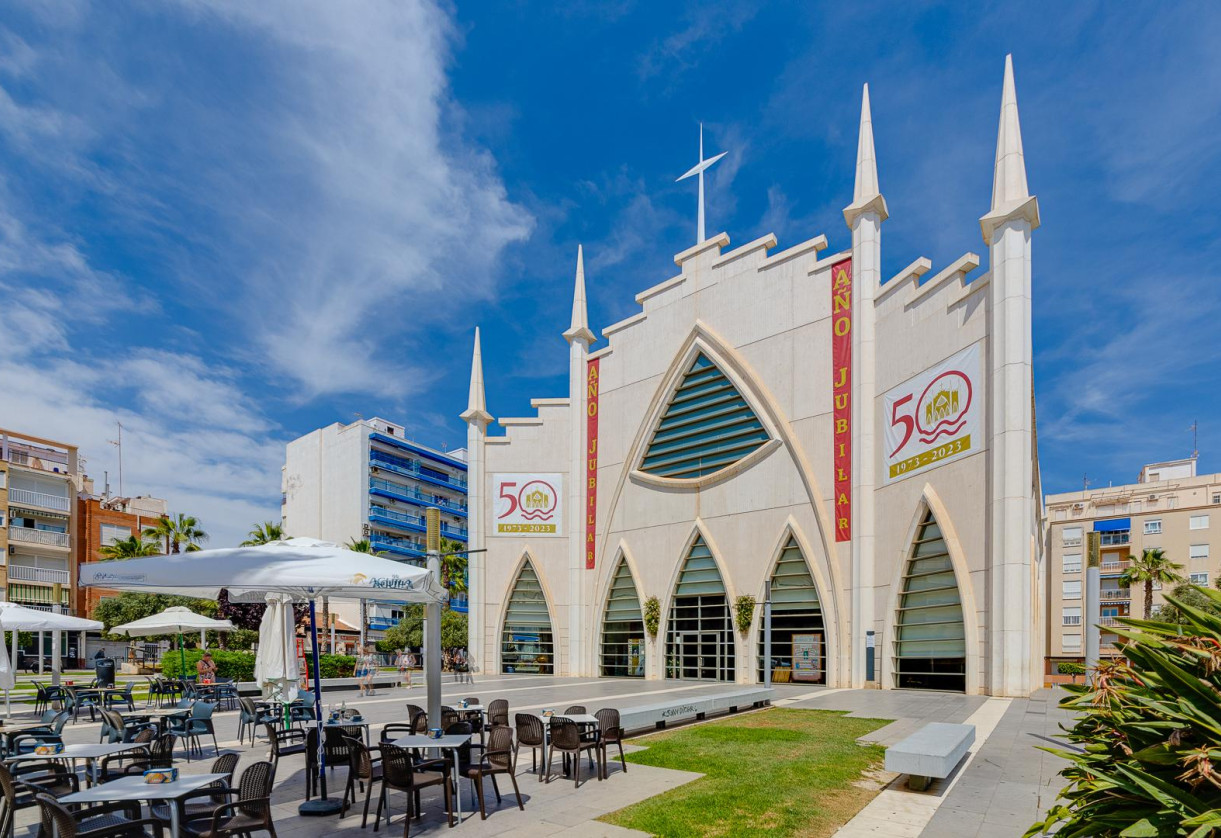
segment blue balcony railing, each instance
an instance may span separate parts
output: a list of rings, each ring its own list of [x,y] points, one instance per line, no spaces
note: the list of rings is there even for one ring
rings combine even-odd
[[[375,504],[370,507],[369,517],[371,521],[383,522],[398,527],[421,532],[425,531],[425,519],[421,516],[412,515]],[[370,491],[374,494],[380,494],[401,499],[400,491],[401,487],[373,478],[370,482]],[[466,542],[468,536],[468,528],[442,521],[441,526],[441,534],[449,538]]]
[[[376,484],[380,488],[394,492],[395,496],[413,504],[424,506],[434,506],[459,516],[466,517],[468,508],[466,504],[457,500],[422,492],[414,487],[397,484],[374,477],[370,477],[372,487]]]
[[[465,491],[467,486],[467,479],[423,466],[417,461],[393,455],[373,448],[370,452],[370,461],[372,465],[431,482]]]
[[[379,552],[387,552],[411,558],[425,558],[427,554],[423,544],[416,543],[408,539],[398,538],[377,533],[370,535],[370,542],[373,549]]]

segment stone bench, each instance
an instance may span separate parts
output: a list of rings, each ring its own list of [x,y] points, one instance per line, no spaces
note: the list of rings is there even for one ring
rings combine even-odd
[[[774,696],[774,689],[758,688],[733,690],[694,697],[679,698],[669,701],[630,707],[620,710],[620,726],[626,732],[639,731],[652,728],[663,729],[668,723],[684,720],[702,720],[706,715],[722,712],[736,713],[739,709],[757,707],[769,704]]]
[[[975,741],[975,726],[965,724],[929,723],[911,735],[889,747],[885,753],[885,767],[887,771],[909,775],[908,787],[921,792],[927,788],[932,778],[944,779],[951,775]]]
[[[358,690],[358,680],[354,677],[344,677],[342,678],[324,678],[320,680],[324,694],[330,691],[341,690]],[[372,682],[375,690],[395,688],[402,684],[402,678],[396,673],[382,673],[374,676]],[[253,697],[261,695],[261,690],[255,682],[237,682],[237,690],[239,695],[245,697]]]

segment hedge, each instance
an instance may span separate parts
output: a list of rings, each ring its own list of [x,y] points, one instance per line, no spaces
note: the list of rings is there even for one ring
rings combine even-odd
[[[1058,662],[1057,669],[1058,673],[1064,675],[1084,675],[1086,670],[1085,665],[1079,662],[1067,661]]]
[[[210,650],[217,667],[217,676],[221,678],[230,678],[240,682],[250,682],[254,680],[255,653],[250,652],[217,650]],[[322,678],[352,677],[356,660],[354,656],[322,654],[320,658],[320,670]],[[161,657],[162,674],[171,678],[181,677],[179,653],[171,649]],[[196,674],[196,663],[202,658],[202,652],[198,649],[185,651],[187,674]]]

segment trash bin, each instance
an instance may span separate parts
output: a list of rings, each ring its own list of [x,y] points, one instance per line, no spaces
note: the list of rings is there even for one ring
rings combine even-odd
[[[95,673],[99,687],[111,687],[115,685],[116,665],[115,660],[111,658],[104,658],[95,660]]]

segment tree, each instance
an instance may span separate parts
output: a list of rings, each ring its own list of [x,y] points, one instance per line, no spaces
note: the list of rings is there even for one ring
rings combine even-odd
[[[126,592],[114,597],[103,598],[94,609],[94,618],[104,623],[106,632],[116,626],[156,614],[170,607],[181,606],[208,617],[215,617],[217,613],[217,603],[209,600],[193,599],[187,597]],[[177,633],[160,636],[166,638],[177,639]]]
[[[423,646],[423,631],[424,607],[419,604],[408,606],[403,617],[397,625],[387,630],[380,645],[384,650]],[[468,620],[466,614],[446,609],[442,612],[441,629],[441,640],[442,648],[466,648],[468,644]]]
[[[350,538],[347,544],[346,548],[354,552],[364,553],[374,555],[382,555],[379,551],[374,550],[369,539],[360,539]],[[363,597],[360,601],[360,636],[363,641],[367,636],[367,627],[368,623],[367,614],[367,602]]]
[[[242,542],[240,546],[257,546],[285,539],[286,537],[280,524],[276,524],[270,521],[266,521],[261,524],[256,524],[249,533],[249,538]]]
[[[1130,554],[1128,558],[1130,565],[1119,579],[1120,586],[1129,587],[1134,583],[1144,583],[1145,588],[1144,607],[1144,619],[1151,619],[1153,607],[1153,590],[1155,582],[1162,586],[1174,585],[1184,579],[1174,571],[1181,569],[1182,565],[1171,562],[1160,548],[1146,548],[1139,559]]]
[[[116,541],[112,544],[101,547],[99,553],[104,559],[125,559],[159,555],[161,550],[156,542],[147,541],[135,534],[125,539]]]
[[[208,534],[200,528],[197,519],[179,512],[176,517],[162,516],[156,525],[145,528],[143,532],[144,537],[165,541],[165,554],[177,554],[184,551],[189,552],[200,549],[199,544],[209,539]]]
[[[442,584],[451,595],[467,593],[467,579],[466,574],[468,563],[468,557],[465,551],[465,545],[458,541],[441,538],[441,570]]]

